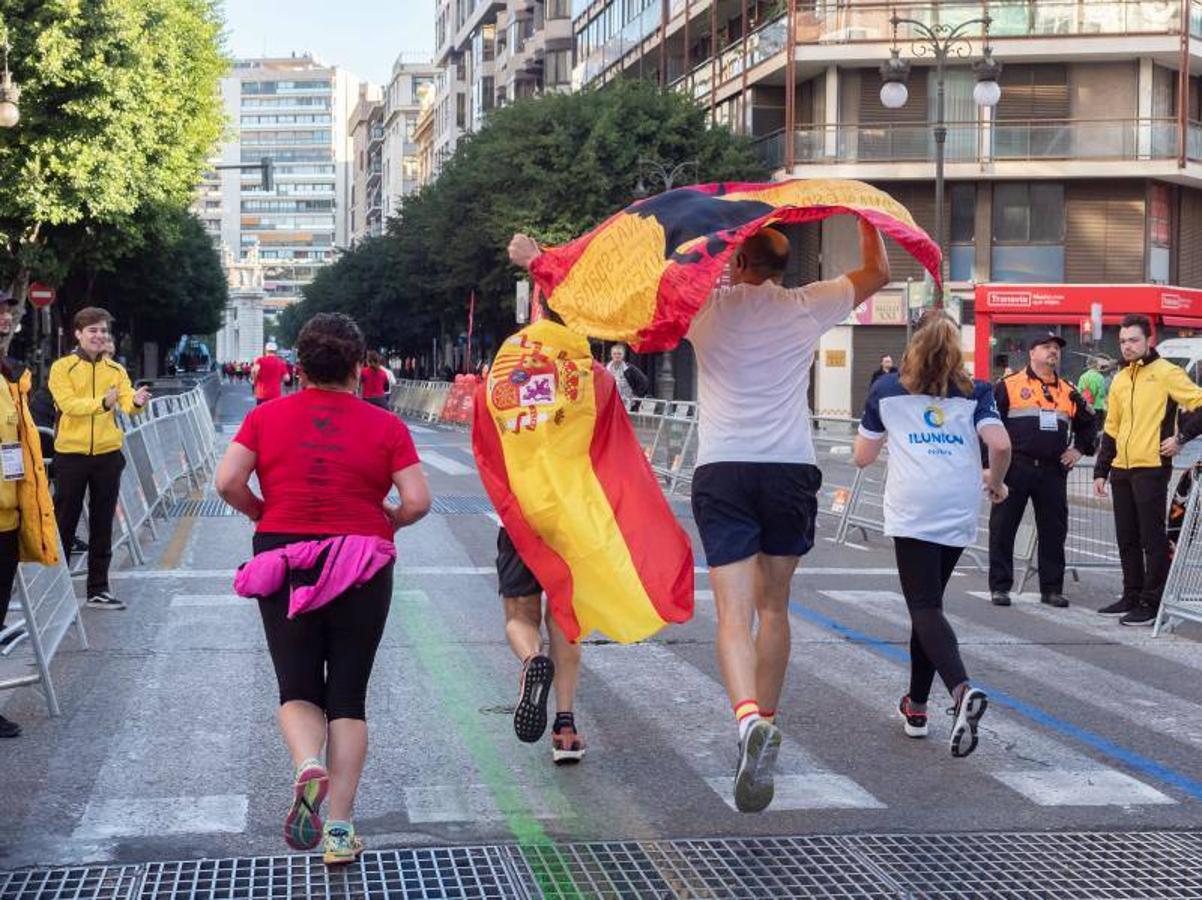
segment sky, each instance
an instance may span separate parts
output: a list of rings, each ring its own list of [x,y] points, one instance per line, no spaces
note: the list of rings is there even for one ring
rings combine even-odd
[[[324,63],[348,69],[360,77],[383,87],[387,86],[393,64],[399,54],[406,53],[406,61],[428,61],[433,53],[435,0],[224,0],[227,29],[227,49],[236,58],[289,55],[294,52],[310,51]]]

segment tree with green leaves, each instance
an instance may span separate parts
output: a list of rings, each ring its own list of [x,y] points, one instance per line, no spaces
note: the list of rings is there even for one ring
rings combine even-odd
[[[435,182],[405,200],[401,217],[390,221],[387,236],[360,244],[306,288],[304,301],[288,319],[297,325],[314,312],[336,309],[360,318],[372,343],[417,352],[429,348],[431,337],[459,333],[466,325],[469,296],[475,292],[478,346],[490,346],[513,330],[513,290],[516,274],[507,259],[506,246],[512,233],[523,230],[545,243],[559,244],[579,235],[634,201],[641,156],[674,163],[695,160],[697,181],[758,180],[768,177],[747,139],[710,125],[709,112],[681,93],[662,91],[649,81],[621,80],[602,88],[521,100],[493,112],[479,132],[463,139]]]
[[[10,44],[10,68],[22,89],[18,127],[0,131],[0,285],[9,285],[22,311],[31,278],[60,283],[81,253],[97,254],[110,244],[117,259],[145,241],[138,229],[147,209],[185,206],[225,125],[217,86],[228,65],[221,47],[222,22],[218,0],[55,0],[0,0],[0,41]]]

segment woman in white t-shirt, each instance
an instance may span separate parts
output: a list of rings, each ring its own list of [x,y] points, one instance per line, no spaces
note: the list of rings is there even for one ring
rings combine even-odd
[[[935,312],[919,327],[906,351],[900,373],[881,376],[870,391],[854,448],[855,463],[863,468],[877,460],[887,436],[891,437],[884,505],[885,534],[894,538],[899,576],[912,623],[910,689],[898,705],[907,736],[918,738],[927,736],[927,701],[936,672],[952,695],[954,722],[950,740],[952,756],[966,757],[977,745],[977,725],[987,706],[986,693],[971,686],[959,651],[956,636],[942,611],[944,590],[964,548],[975,541],[983,486],[991,501],[1000,504],[1008,492],[1003,480],[1010,461],[1010,440],[997,412],[991,385],[965,375],[959,327],[946,313]],[[988,448],[989,468],[982,473],[979,440]]]

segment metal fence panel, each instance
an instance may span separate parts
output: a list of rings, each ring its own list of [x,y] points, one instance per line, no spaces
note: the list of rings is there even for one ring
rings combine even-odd
[[[1186,620],[1202,623],[1202,508],[1202,478],[1195,477],[1187,502],[1184,519],[1152,634],[1157,637],[1161,631],[1172,631],[1178,622]]]

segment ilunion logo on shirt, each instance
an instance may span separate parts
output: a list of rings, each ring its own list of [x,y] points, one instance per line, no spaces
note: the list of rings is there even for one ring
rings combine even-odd
[[[933,430],[924,432],[911,432],[907,434],[908,443],[912,445],[924,444],[963,445],[965,441],[961,435],[947,433],[940,430]],[[923,414],[923,420],[930,429],[942,429],[945,419],[944,411],[939,406],[931,405],[926,408]]]

